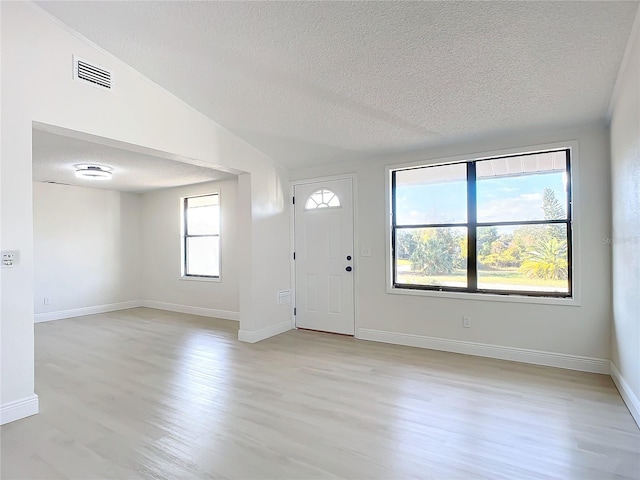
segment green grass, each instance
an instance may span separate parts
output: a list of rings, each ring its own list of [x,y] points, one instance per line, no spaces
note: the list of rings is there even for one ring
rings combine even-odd
[[[479,281],[483,283],[489,283],[499,285],[530,286],[533,287],[548,287],[562,289],[567,289],[567,280],[549,280],[530,278],[518,272],[518,269],[501,269],[503,270],[479,271]],[[416,272],[398,272],[398,279],[401,283],[433,285],[457,283],[464,282],[466,275],[466,271],[460,270],[448,275],[427,276]],[[402,259],[397,263],[402,266]]]

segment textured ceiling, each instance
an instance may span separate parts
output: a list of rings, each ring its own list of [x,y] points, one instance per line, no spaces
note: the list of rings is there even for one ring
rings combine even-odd
[[[33,130],[32,142],[33,174],[34,181],[59,183],[84,187],[140,193],[151,190],[199,183],[232,177],[232,175],[203,167],[133,152],[117,148],[37,130]],[[112,180],[89,180],[75,177],[75,164],[95,164],[112,167]]]
[[[604,119],[638,3],[609,1],[496,2],[71,2],[49,1],[36,3],[68,25],[272,157],[293,168],[409,150],[528,128],[556,127]]]

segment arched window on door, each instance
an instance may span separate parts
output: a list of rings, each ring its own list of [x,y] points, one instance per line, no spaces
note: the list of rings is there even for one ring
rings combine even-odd
[[[337,208],[341,206],[339,198],[335,193],[330,190],[326,189],[320,189],[310,195],[307,200],[305,204],[305,210],[313,210],[323,208]]]

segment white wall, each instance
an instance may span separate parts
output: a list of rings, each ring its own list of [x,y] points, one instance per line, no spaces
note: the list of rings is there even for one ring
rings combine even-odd
[[[34,210],[34,309],[36,322],[91,313],[100,308],[120,308],[141,303],[160,308],[172,308],[193,313],[237,320],[239,316],[239,290],[236,240],[237,196],[237,179],[205,183],[177,188],[157,190],[139,195],[120,192],[33,182]],[[213,192],[220,193],[221,217],[221,281],[186,280],[181,278],[181,197]],[[50,299],[50,305],[44,305],[44,296]]]
[[[524,349],[597,359],[578,366],[608,369],[611,308],[610,249],[601,239],[610,235],[609,147],[607,130],[603,125],[571,130],[529,133],[462,145],[445,147],[430,151],[345,165],[291,172],[293,180],[355,172],[357,187],[357,208],[356,231],[359,239],[356,254],[363,248],[372,248],[372,257],[356,256],[356,284],[357,328],[360,336],[371,336],[365,329]],[[566,306],[443,298],[390,294],[386,293],[385,165],[463,155],[564,141],[577,139],[579,146],[579,158],[574,158],[574,197],[580,218],[579,231],[581,250],[579,261],[582,300],[581,306]],[[472,329],[462,328],[462,315],[471,315]]]
[[[612,336],[612,362],[622,378],[616,378],[619,388],[636,419],[640,425],[640,25],[640,12],[636,19],[635,31],[630,40],[629,48],[626,54],[627,63],[620,72],[610,128],[611,134],[612,193],[613,201],[613,233],[611,241],[613,250],[613,313]]]
[[[289,204],[283,199],[288,180],[286,172],[273,163],[271,159],[152,83],[113,57],[105,53],[66,28],[32,4],[20,2],[0,2],[1,26],[1,159],[1,227],[0,242],[2,250],[20,250],[21,262],[17,267],[1,270],[0,409],[12,408],[29,400],[29,409],[22,408],[14,415],[3,415],[2,422],[37,412],[37,400],[33,402],[34,385],[33,318],[34,284],[31,142],[32,127],[57,126],[56,133],[72,131],[81,138],[102,139],[105,143],[116,146],[137,146],[138,151],[248,173],[247,188],[239,189],[243,199],[238,221],[243,225],[245,248],[252,252],[240,266],[240,331],[255,333],[259,332],[276,333],[289,323],[289,305],[276,305],[276,291],[290,287],[288,217]],[[107,92],[73,81],[71,64],[74,53],[114,71],[115,91]]]
[[[239,309],[238,278],[238,269],[237,259],[240,252],[236,247],[237,215],[236,199],[237,195],[237,179],[225,180],[227,181],[210,182],[189,186],[148,192],[142,195],[142,205],[141,226],[143,251],[142,256],[142,300],[215,310],[209,314],[217,314],[226,318],[237,318]],[[181,238],[180,233],[181,197],[204,194],[220,192],[220,212],[221,268],[220,281],[185,280],[181,278]]]
[[[33,182],[34,257],[34,282],[35,300],[35,315],[76,309],[140,300],[140,195],[62,185]],[[48,297],[51,302],[48,306],[44,304],[43,297]]]

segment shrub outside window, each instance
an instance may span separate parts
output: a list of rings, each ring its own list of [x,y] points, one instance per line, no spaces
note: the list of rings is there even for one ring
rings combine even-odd
[[[572,245],[570,153],[568,149],[497,157],[449,164],[395,169],[391,171],[392,203],[392,283],[394,288],[572,298]]]

